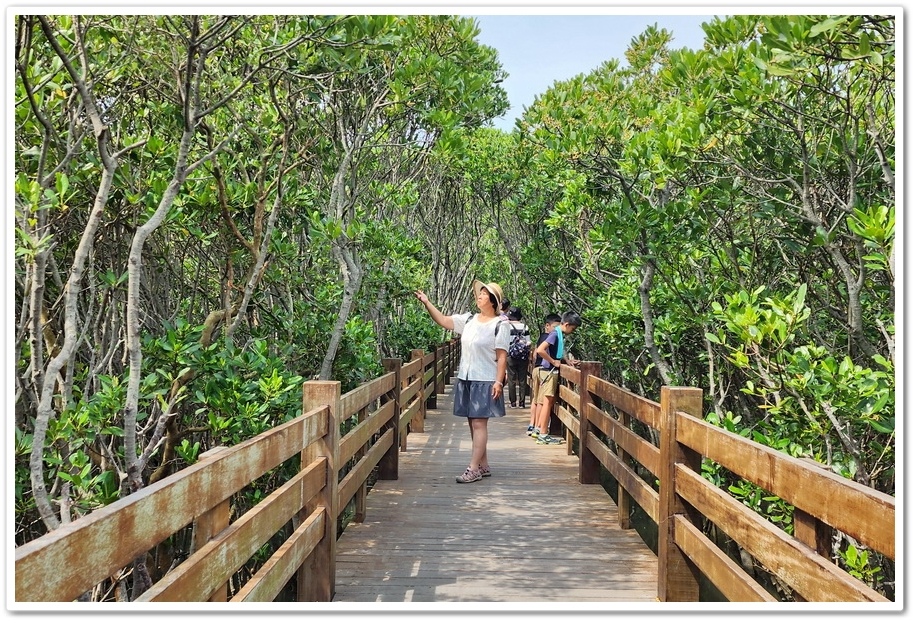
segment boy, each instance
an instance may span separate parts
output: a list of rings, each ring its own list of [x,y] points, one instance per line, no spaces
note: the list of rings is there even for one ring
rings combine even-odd
[[[557,314],[548,314],[544,319],[543,329],[530,353],[531,368],[530,393],[532,402],[531,407],[529,423],[526,434],[531,437],[538,423],[539,408],[541,404],[541,399],[539,395],[539,383],[537,370],[542,366],[542,359],[536,352],[537,348],[560,323],[562,318]]]
[[[564,359],[568,365],[575,365],[579,362],[570,356],[564,346],[564,337],[570,335],[581,325],[581,316],[575,312],[569,311],[563,314],[560,324],[539,344],[535,351],[542,361],[540,366],[535,368],[539,384],[538,394],[541,404],[538,409],[538,416],[535,429],[532,434],[539,444],[555,444],[564,443],[564,439],[553,437],[548,434],[550,418],[553,405],[555,401],[559,383],[559,368]]]

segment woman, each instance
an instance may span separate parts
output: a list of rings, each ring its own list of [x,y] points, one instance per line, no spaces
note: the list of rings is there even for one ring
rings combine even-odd
[[[472,285],[479,313],[446,316],[433,305],[421,289],[414,292],[436,324],[461,336],[461,354],[454,393],[454,415],[468,419],[472,443],[472,455],[468,466],[464,473],[456,478],[457,483],[471,483],[491,475],[487,454],[488,431],[487,427],[489,418],[505,416],[506,412],[503,397],[503,382],[506,372],[509,331],[508,323],[499,319],[500,305],[503,298],[500,286],[495,283],[484,284],[476,279]]]

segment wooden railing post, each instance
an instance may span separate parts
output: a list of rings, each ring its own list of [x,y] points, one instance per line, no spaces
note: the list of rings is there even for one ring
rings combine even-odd
[[[801,509],[796,507],[793,512],[794,536],[799,540],[815,550],[819,556],[830,559],[832,547],[833,528],[829,525]],[[824,470],[829,470],[829,467],[812,459],[805,458],[801,460]],[[804,601],[804,599],[793,590],[794,601]]]
[[[399,414],[399,422],[398,426],[399,438],[399,452],[407,452],[407,439],[410,428],[410,422],[404,423],[401,418],[401,414]],[[410,401],[403,403],[403,391],[412,383],[410,375],[403,374],[403,363],[399,372],[399,376],[401,384],[399,391],[399,402],[402,412],[407,409]]]
[[[387,358],[382,360],[382,364],[386,373],[394,373],[395,377],[392,390],[383,397],[382,406],[392,401],[394,405],[391,420],[382,427],[380,432],[393,430],[393,440],[391,446],[379,461],[378,480],[398,480],[398,474],[400,438],[401,434],[399,423],[402,411],[400,396],[402,387],[401,372],[401,359]]]
[[[425,384],[425,367],[421,365],[419,374],[421,381],[420,391],[418,398],[419,402],[417,411],[411,419],[409,426],[410,432],[424,432],[424,423],[426,415]],[[426,352],[422,349],[415,349],[411,351],[411,360],[423,359]]]
[[[435,390],[436,394],[444,394],[445,392],[446,377],[448,368],[448,345],[436,347],[436,381]]]
[[[623,482],[618,482],[617,492],[618,520],[619,527],[623,530],[628,530],[632,528],[630,516],[633,506],[633,500],[628,490]],[[610,406],[618,416],[618,422],[622,428],[629,430],[631,426],[631,415],[627,412],[612,405]],[[631,465],[631,456],[618,444],[616,447],[617,460],[624,465]]]
[[[426,402],[426,409],[437,409],[437,399],[439,383],[438,376],[440,365],[438,353],[438,348],[434,348],[432,352],[433,355],[431,385],[432,391]]]
[[[453,363],[452,372],[455,373],[460,365],[460,361],[462,354],[462,347],[460,338],[456,337],[453,341],[453,358],[452,365]]]
[[[589,377],[601,378],[602,364],[596,361],[580,362],[579,368],[580,372],[580,383],[578,387],[579,395],[579,429],[577,433],[579,441],[579,483],[584,484],[599,484],[599,461],[592,451],[588,447],[588,436],[592,428],[588,417],[589,405],[595,404],[595,398],[588,389]]]
[[[674,516],[679,515],[685,516],[696,525],[697,520],[677,494],[675,479],[675,464],[683,464],[696,471],[701,472],[701,455],[677,443],[676,435],[676,415],[678,411],[698,417],[702,415],[702,390],[698,388],[662,386],[661,393],[660,451],[658,545],[658,600],[664,602],[699,602],[699,581],[690,561],[674,542]]]
[[[307,412],[324,405],[328,406],[327,432],[324,437],[304,449],[301,454],[300,465],[304,468],[320,457],[326,457],[327,463],[326,484],[318,496],[318,506],[324,506],[324,534],[319,544],[298,570],[298,601],[330,602],[335,594],[336,565],[337,517],[339,513],[338,490],[338,456],[340,432],[339,412],[340,406],[340,381],[310,381],[303,384],[303,413]]]
[[[801,509],[795,508],[793,513],[794,533],[795,537],[813,549],[821,556],[829,559],[832,548],[832,527]],[[802,458],[803,461],[819,469],[826,471],[831,470],[828,466],[809,458]]]
[[[191,554],[199,550],[217,534],[229,526],[231,517],[231,506],[230,499],[226,499],[194,520],[192,530]],[[228,598],[228,583],[221,585],[207,600],[213,602],[226,602]],[[213,459],[228,448],[221,446],[216,446],[198,456],[198,464]]]
[[[369,491],[368,481],[364,480],[353,497],[354,507],[354,514],[352,520],[356,523],[364,523],[366,515],[366,502]],[[357,426],[367,420],[369,413],[369,406],[365,406],[356,413],[357,422]],[[371,446],[370,441],[367,441],[360,450],[355,453],[353,460],[357,462],[364,457]],[[342,513],[338,515],[339,532],[341,532],[346,528],[346,523]]]
[[[461,340],[458,338],[452,338],[452,340],[448,346],[448,378],[447,383],[450,383],[453,375],[458,367],[458,362],[461,357]]]

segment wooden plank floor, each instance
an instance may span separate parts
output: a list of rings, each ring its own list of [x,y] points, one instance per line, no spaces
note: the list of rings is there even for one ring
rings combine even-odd
[[[577,457],[567,454],[566,445],[540,446],[524,433],[529,411],[510,408],[506,417],[490,421],[488,452],[493,477],[462,485],[454,480],[467,466],[471,449],[467,420],[452,415],[451,386],[438,399],[438,409],[428,411],[424,433],[410,433],[407,452],[401,452],[398,481],[379,481],[368,496],[365,524],[349,524],[337,544],[336,602],[655,602],[658,559],[635,531],[618,528],[616,504],[600,485],[577,484]]]

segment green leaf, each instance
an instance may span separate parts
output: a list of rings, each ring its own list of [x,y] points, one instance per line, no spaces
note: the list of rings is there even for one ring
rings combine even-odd
[[[831,17],[818,23],[811,27],[810,31],[811,35],[819,35],[825,32],[835,30],[837,26],[846,22],[848,17],[844,16],[841,16],[839,17]]]
[[[875,430],[880,433],[885,434],[891,434],[895,432],[894,424],[888,425],[883,422],[872,420],[868,420],[869,425]]]
[[[807,290],[807,283],[802,283],[797,290],[795,300],[793,306],[793,311],[797,317],[805,309],[805,301]]]

